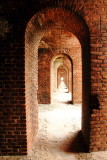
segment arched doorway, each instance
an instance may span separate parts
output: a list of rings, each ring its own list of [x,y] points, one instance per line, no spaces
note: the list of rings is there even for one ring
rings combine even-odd
[[[70,94],[69,103],[72,103],[73,91],[73,65],[70,57],[66,54],[62,54],[58,55],[54,57],[53,58],[51,62],[51,97],[52,101],[51,99],[52,102],[56,93],[57,94],[59,92],[66,92]]]
[[[60,68],[57,69],[57,87],[59,90],[61,82],[65,82],[64,83],[68,91],[68,73],[69,75],[68,68],[66,66],[62,65],[58,67]]]
[[[69,89],[72,88],[72,101],[74,104],[77,103],[81,103],[82,101],[82,86],[81,88],[82,82],[82,54],[81,45],[77,37],[70,32],[68,32],[65,30],[63,30],[61,26],[59,28],[55,27],[44,33],[44,34],[41,40],[40,41],[38,52],[38,71],[39,69],[38,76],[38,103],[41,104],[47,104],[51,103],[51,93],[53,89],[51,91],[51,71],[52,69],[51,68],[55,68],[54,74],[57,76],[57,67],[62,64],[64,60],[65,62],[64,62],[68,67],[70,71],[71,68],[71,64],[68,59],[72,59],[72,74],[73,72],[72,79],[72,83],[69,75]],[[51,62],[53,58],[59,55],[62,55],[58,58],[57,58],[53,65],[55,67],[52,67]],[[57,88],[57,79],[54,79],[55,83],[53,84],[55,91]],[[71,71],[68,72],[71,74]],[[65,54],[66,56],[63,55]],[[68,58],[65,57],[67,57],[68,55]]]
[[[41,40],[46,32],[49,31],[54,28],[54,26],[58,29],[59,27],[63,28],[62,32],[65,30],[69,32],[74,34],[78,39],[80,41],[82,53],[82,103],[83,107],[82,120],[82,131],[83,135],[85,138],[87,145],[89,145],[89,115],[90,117],[89,110],[89,103],[90,83],[90,77],[89,73],[90,69],[89,63],[90,65],[89,58],[90,60],[89,47],[89,34],[87,26],[83,20],[73,13],[68,12],[62,9],[56,8],[50,9],[50,8],[40,12],[33,16],[33,17],[29,22],[26,29],[25,38],[25,76],[26,96],[26,107],[27,127],[27,128],[28,150],[29,152],[33,143],[34,137],[37,131],[38,117],[37,105],[38,99],[37,101],[38,80],[38,50],[40,43]],[[53,56],[53,52],[48,48],[44,50],[47,52],[52,54],[48,54]],[[58,50],[58,54],[65,51],[62,49]],[[41,56],[44,51],[40,49],[41,53]],[[50,80],[48,84],[50,87]],[[49,56],[50,60],[52,57]],[[50,16],[51,14],[51,18],[50,20]],[[87,59],[88,61],[85,60]]]

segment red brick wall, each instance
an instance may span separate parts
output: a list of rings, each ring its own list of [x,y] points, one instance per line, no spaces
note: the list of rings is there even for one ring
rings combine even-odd
[[[37,107],[38,103],[37,98],[38,80],[38,56],[36,52],[36,48],[35,41],[34,37],[30,37],[31,35],[30,31],[31,23],[32,22],[29,22],[26,29],[25,40],[25,91],[26,109],[26,120],[27,140],[27,146],[28,154],[31,150],[32,149],[36,134],[37,134],[38,124],[38,112]],[[34,33],[34,28],[32,28],[32,29]],[[35,39],[38,41],[39,41],[39,39]]]
[[[70,56],[71,56],[71,52],[77,53],[74,55],[76,56],[72,55],[71,59],[75,58],[74,59],[74,67],[82,66],[82,75],[80,72],[80,76],[81,74],[83,78],[82,83],[82,87],[83,93],[82,91],[83,103],[83,121],[82,119],[83,125],[83,134],[86,140],[88,146],[89,140],[89,128],[90,128],[89,124],[90,118],[89,120],[90,114],[89,109],[89,105],[90,85],[90,76],[89,78],[90,72],[90,63],[89,44],[89,33],[87,27],[85,23],[79,19],[79,17],[72,14],[69,15],[69,12],[63,12],[65,11],[59,9],[51,10],[50,9],[46,11],[46,12],[39,15],[39,19],[41,16],[41,20],[38,21],[38,15],[36,15],[32,18],[30,26],[29,31],[30,34],[33,39],[31,42],[33,45],[35,49],[35,53],[38,54],[39,52],[37,52],[39,46],[39,51],[41,50],[41,54],[45,52],[45,56],[51,59],[55,56],[53,55],[63,54],[61,53],[67,54]],[[56,23],[57,29],[61,27],[61,25],[63,25],[64,30],[71,31],[79,40],[81,44],[81,48],[79,43],[76,43],[79,45],[73,48],[69,48],[70,44],[70,42],[69,40],[65,47],[64,45],[64,41],[61,41],[60,43],[57,41],[55,41],[53,48],[51,44],[50,43],[50,47],[43,47],[47,49],[45,49],[41,48],[40,41],[43,36],[42,42],[43,41],[45,37],[43,37],[45,33],[48,33],[49,35],[48,29],[52,28]],[[41,22],[40,27],[38,24],[36,29],[35,25],[33,25],[38,23]],[[77,69],[75,67],[74,69],[75,72],[72,74],[76,75],[76,73]],[[59,15],[62,15],[63,17],[63,21],[61,18],[61,21]],[[76,64],[75,64],[78,59],[80,63]],[[50,17],[48,21],[48,16],[49,18],[51,14],[51,19],[50,21]],[[45,61],[41,61],[46,64],[47,62]],[[46,42],[43,46],[47,46]],[[46,41],[49,41],[46,36]],[[47,53],[48,52],[49,57],[46,55]],[[74,103],[76,99],[73,98]],[[38,91],[38,98],[39,96],[39,90]],[[61,24],[58,22],[61,22],[62,20],[62,24]],[[82,65],[81,62],[81,57],[82,59]],[[82,53],[81,55],[81,50],[82,48]],[[58,45],[58,48],[55,47]],[[61,30],[62,32],[64,31],[62,30]],[[40,62],[39,62],[40,64],[42,63]],[[38,75],[41,76],[41,74]],[[72,81],[75,82],[75,81],[76,80]],[[43,26],[42,24],[43,21]],[[76,23],[76,28],[75,26]],[[62,47],[64,46],[65,48]],[[33,35],[32,33],[33,31]],[[87,62],[86,60],[87,58]],[[39,85],[38,88],[39,89]]]
[[[24,45],[23,38],[22,36],[18,37],[17,34],[21,34],[23,34],[16,29],[17,30],[12,29],[14,30],[9,30],[9,34],[5,35],[2,37],[0,37],[0,155],[16,155],[27,154],[26,130],[26,119],[25,100],[25,88],[24,67]]]
[[[14,136],[11,138],[10,133],[11,129],[12,128],[7,128],[8,132],[4,133],[1,138],[1,142],[4,142],[0,145],[6,149],[2,150],[2,155],[3,153],[10,154],[16,154],[16,152],[12,149],[16,147],[17,154],[26,154],[26,150],[28,148],[29,153],[31,149],[33,144],[35,135],[37,131],[37,91],[38,89],[37,84],[38,78],[37,80],[38,70],[37,59],[39,43],[41,39],[43,36],[43,32],[45,32],[47,26],[48,25],[44,26],[44,31],[42,28],[42,32],[38,32],[39,28],[38,27],[36,28],[34,24],[36,23],[37,19],[36,17],[33,17],[29,23],[28,23],[25,36],[25,57],[24,56],[24,45],[22,45],[24,42],[21,43],[21,38],[20,33],[18,36],[18,32],[14,31],[14,33],[19,44],[19,48],[23,49],[21,50],[17,50],[19,51],[15,52],[14,51],[15,47],[10,42],[10,38],[9,40],[7,48],[12,47],[12,54],[14,53],[14,57],[16,53],[18,54],[17,61],[13,61],[15,65],[12,65],[12,61],[10,65],[12,76],[12,78],[14,74],[12,72],[14,68],[18,65],[18,68],[20,68],[22,64],[21,72],[16,68],[15,70],[17,74],[15,74],[15,75],[20,75],[19,77],[17,76],[15,80],[14,79],[14,83],[17,84],[16,81],[20,79],[23,87],[23,91],[21,88],[21,83],[18,91],[24,94],[24,101],[21,101],[18,95],[18,99],[17,103],[15,100],[16,105],[20,104],[20,106],[24,104],[24,107],[26,104],[26,114],[22,109],[21,107],[20,112],[21,113],[16,112],[18,111],[12,112],[14,115],[18,115],[18,117],[14,116],[15,124],[15,125],[11,122],[9,123],[10,127],[11,125],[16,127],[14,128],[13,126],[15,132],[19,127],[19,123],[17,127],[17,123],[16,122],[19,116],[20,118],[22,113],[23,121],[20,121],[20,125],[21,127],[23,123],[23,127],[19,130],[24,132],[20,132],[20,137],[19,139],[18,133],[14,132]],[[9,140],[11,139],[12,143],[10,147],[10,142],[3,144],[7,141],[5,137],[7,133],[9,133]],[[58,50],[57,49],[55,54],[64,53],[66,49],[61,49],[62,50]],[[9,105],[10,104],[11,106],[11,111],[12,111],[13,103],[13,96],[12,95],[12,99],[11,104],[8,98],[7,104]],[[5,127],[6,129],[5,122],[5,118],[3,122],[3,127],[1,128],[3,131]],[[19,63],[18,58],[19,56],[20,60],[22,56],[22,59],[23,63]],[[4,97],[6,97],[6,90],[2,90],[4,94]],[[3,81],[2,87],[6,85],[6,82]],[[10,93],[12,93],[12,89],[15,87],[10,86],[11,88]],[[25,73],[24,70],[24,57],[25,59]],[[8,75],[6,75],[4,80],[7,80]],[[2,67],[6,70],[6,65]],[[3,109],[1,109],[1,114],[3,114]],[[26,132],[27,134],[27,143],[26,141]],[[53,49],[52,54],[54,53],[55,49]],[[14,39],[12,35],[12,43]],[[10,83],[11,82],[11,78],[10,77],[9,82]],[[5,102],[2,102],[5,106],[6,108]],[[66,14],[62,11],[61,12],[62,14]],[[18,86],[19,85],[15,85],[17,89]],[[55,19],[57,18],[55,17],[51,17]],[[13,94],[17,93],[15,88],[15,93]],[[2,95],[0,99],[3,99]],[[21,137],[25,137],[23,139],[23,141]],[[23,99],[22,95],[20,98]],[[50,21],[49,23],[49,28],[50,26]],[[50,17],[50,14],[47,15]],[[5,55],[6,51],[6,49],[4,54]],[[24,75],[25,77],[25,82],[24,79]],[[13,85],[13,81],[12,80],[12,85]],[[4,111],[5,110],[7,112],[5,107]],[[26,142],[27,144],[27,148],[26,147]],[[51,11],[52,15],[53,11]],[[16,139],[13,137],[17,137]],[[25,141],[25,145],[24,147],[24,143]],[[8,73],[10,72],[9,70]]]
[[[41,49],[40,49],[38,53],[38,103],[46,103],[44,104],[48,103],[47,104],[51,102],[50,95],[51,94],[50,91],[50,60],[51,56],[48,55],[51,54],[49,50],[45,52],[45,50]]]
[[[99,1],[88,3],[86,5],[85,10],[88,14],[85,18],[86,21],[90,30],[90,34],[91,38],[90,40],[91,48],[91,93],[90,104],[91,110],[90,129],[90,150],[93,151],[105,150],[107,149],[106,132],[107,123],[106,114],[106,103],[107,99],[106,92],[106,77],[106,68],[107,44],[106,46],[107,40],[107,15],[107,1],[105,0],[101,0],[103,1],[97,0]],[[93,11],[89,11],[90,6]],[[88,9],[87,7],[88,5]]]
[[[31,148],[37,128],[37,79],[38,71],[37,58],[39,43],[45,32],[55,26],[62,24],[63,29],[74,34],[79,40],[81,45],[82,51],[81,57],[82,61],[82,101],[83,105],[82,114],[82,131],[88,145],[90,151],[107,150],[107,144],[106,136],[107,132],[107,114],[106,116],[107,108],[107,95],[106,88],[107,90],[106,69],[107,63],[106,59],[107,53],[107,0],[85,1],[81,0],[69,1],[59,1],[59,4],[55,1],[48,3],[45,1],[36,0],[29,4],[24,1],[18,2],[13,1],[1,2],[1,17],[0,42],[0,114],[1,118],[0,125],[0,155],[6,154],[4,155],[26,154],[28,145],[28,152]],[[66,12],[64,9],[47,9],[36,15],[31,19],[33,15],[44,8],[49,7],[54,7],[66,8]],[[64,48],[58,50],[56,54],[63,53],[67,54],[72,52]],[[29,23],[26,32],[26,36],[24,36],[25,28],[30,18],[31,20]],[[24,48],[24,38],[26,38],[25,51]],[[28,140],[26,143],[26,126],[27,128],[27,136]],[[63,41],[59,46],[63,48]],[[57,49],[53,48],[54,52]],[[25,66],[24,63],[24,58],[25,60]]]

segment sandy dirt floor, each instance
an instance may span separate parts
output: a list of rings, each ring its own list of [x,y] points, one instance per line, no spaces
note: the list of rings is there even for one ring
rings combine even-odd
[[[104,159],[102,160],[107,160],[107,153],[106,151],[102,152],[84,153],[85,150],[83,140],[81,132],[81,105],[77,104],[78,105],[65,104],[65,99],[62,99],[63,102],[59,102],[55,101],[52,104],[48,105],[39,104],[38,111],[39,109],[39,127],[37,136],[35,137],[35,141],[33,149],[31,154],[27,156],[6,156],[0,157],[0,160],[99,160]],[[60,101],[60,98],[62,93],[60,93],[58,99],[56,100]],[[65,93],[67,97],[69,100],[69,95],[67,96],[67,93]]]

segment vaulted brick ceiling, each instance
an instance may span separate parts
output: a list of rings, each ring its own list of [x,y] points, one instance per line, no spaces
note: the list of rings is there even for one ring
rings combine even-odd
[[[72,33],[62,30],[64,29],[59,28],[55,28],[51,30],[45,33],[45,34],[41,40],[39,48],[68,48],[79,47],[80,45],[78,40]]]

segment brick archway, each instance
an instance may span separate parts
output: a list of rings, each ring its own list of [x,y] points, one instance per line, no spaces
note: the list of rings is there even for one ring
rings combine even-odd
[[[68,80],[69,79],[68,76],[69,74],[68,67],[64,65],[60,65],[57,70],[57,87],[58,89],[62,79],[67,87],[67,89],[69,85],[67,84],[69,83]],[[72,85],[72,84],[71,83],[71,85]]]
[[[64,69],[62,70],[64,70],[67,77],[65,79],[65,83],[67,87],[69,93],[70,91],[71,95],[72,102],[73,100],[73,64],[72,60],[69,55],[65,54],[60,54],[55,56],[54,56],[51,61],[51,100],[52,98],[52,94],[53,94],[58,91],[58,89],[60,82],[61,79],[60,70]]]
[[[68,32],[76,36],[78,39],[81,45],[82,55],[81,54],[82,60],[82,78],[83,76],[82,84],[83,110],[82,131],[86,141],[86,142],[89,147],[89,105],[90,85],[90,65],[89,67],[90,62],[89,45],[89,32],[87,26],[83,20],[79,18],[76,14],[72,13],[69,12],[62,9],[57,8],[53,8],[53,9],[49,8],[40,12],[33,16],[33,17],[29,22],[26,29],[25,38],[25,74],[26,94],[26,106],[27,126],[27,131],[28,147],[28,151],[30,150],[33,143],[34,136],[37,131],[37,100],[38,80],[38,53],[43,54],[43,52],[47,52],[51,54],[48,55],[53,55],[53,51],[48,48],[43,49],[39,47],[40,43],[40,42],[42,38],[46,32],[52,29],[56,26],[57,28],[59,27]],[[62,47],[60,53],[64,51]],[[51,56],[47,57],[51,59]],[[86,59],[88,59],[88,62],[86,62]],[[63,16],[58,16],[61,15]]]
[[[83,0],[70,0],[72,1],[64,0],[32,0],[32,2],[24,0],[19,2],[12,0],[10,1],[1,1],[1,17],[0,48],[0,60],[1,58],[0,66],[1,70],[0,75],[1,79],[0,84],[1,85],[0,92],[1,105],[0,110],[1,121],[0,124],[0,155],[21,155],[27,154],[27,145],[28,147],[28,152],[31,150],[34,138],[37,131],[38,122],[37,103],[38,77],[38,52],[42,52],[42,48],[39,48],[40,42],[46,32],[60,26],[64,29],[60,30],[62,35],[63,31],[71,33],[77,37],[81,45],[82,55],[82,88],[83,106],[82,131],[89,147],[90,151],[101,151],[107,150],[107,110],[107,73],[107,59],[106,61],[107,53],[107,28],[106,20],[107,10],[107,4],[106,0],[89,1]],[[52,54],[54,50],[57,54],[68,53],[68,49],[55,50],[45,48],[44,50]],[[27,135],[26,132],[26,123],[27,125]]]
[[[73,34],[62,29],[61,26],[57,28],[57,27],[58,26],[54,27],[45,33],[40,42],[39,48],[38,51],[38,71],[39,69],[38,76],[38,103],[42,104],[47,104],[51,103],[51,83],[50,74],[51,70],[50,68],[51,62],[53,58],[59,55],[63,58],[64,58],[64,53],[66,56],[65,57],[67,61],[66,55],[69,57],[68,60],[69,61],[69,59],[72,59],[73,65],[74,67],[73,72],[73,76],[74,78],[72,83],[73,85],[73,103],[81,103],[82,101],[82,91],[81,87],[82,79],[82,54],[81,45],[79,41],[76,36],[73,35]],[[57,86],[56,82],[54,85]],[[70,62],[65,62],[65,63],[69,63]],[[69,87],[71,86],[70,84]],[[61,55],[62,53],[62,57]]]

